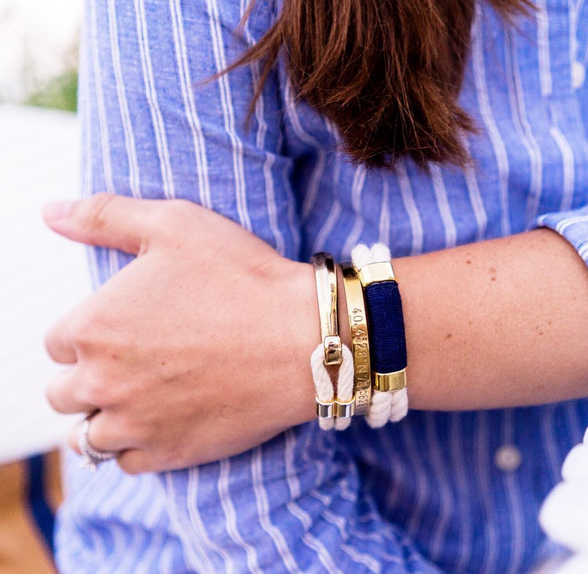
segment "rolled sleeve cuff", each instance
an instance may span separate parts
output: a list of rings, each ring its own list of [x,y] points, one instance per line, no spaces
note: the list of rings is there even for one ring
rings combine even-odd
[[[577,209],[564,212],[545,214],[537,218],[535,227],[542,227],[549,228],[555,231],[568,241],[576,250],[585,263],[588,265],[588,205]]]

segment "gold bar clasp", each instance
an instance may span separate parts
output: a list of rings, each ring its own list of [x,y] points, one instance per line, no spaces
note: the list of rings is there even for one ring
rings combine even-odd
[[[318,301],[321,334],[324,350],[324,364],[328,366],[342,364],[342,344],[338,328],[337,299],[337,278],[334,258],[329,254],[321,252],[313,255],[311,259],[314,268]]]

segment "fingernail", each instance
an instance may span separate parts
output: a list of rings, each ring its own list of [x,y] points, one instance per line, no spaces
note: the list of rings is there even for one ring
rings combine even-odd
[[[64,218],[67,216],[72,207],[74,203],[73,201],[57,201],[55,202],[50,202],[44,205],[42,209],[42,213],[43,217],[46,221],[52,221]]]

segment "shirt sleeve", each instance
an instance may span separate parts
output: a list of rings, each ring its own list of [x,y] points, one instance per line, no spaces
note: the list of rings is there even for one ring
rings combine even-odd
[[[576,250],[585,263],[588,265],[588,206],[584,206],[577,209],[563,212],[545,214],[537,218],[536,227],[542,227],[549,228],[555,231],[567,240]]]
[[[171,1],[118,0],[114,2],[86,2],[80,54],[80,113],[83,134],[82,185],[84,195],[103,192],[148,199],[183,199],[198,203],[235,221],[274,247],[284,256],[295,259],[299,258],[300,224],[291,182],[294,159],[284,151],[283,114],[278,71],[271,71],[249,118],[250,105],[262,73],[262,65],[258,63],[242,67],[212,80],[262,37],[273,21],[274,12],[267,0],[257,1],[249,20],[240,28],[247,3],[234,1],[222,2],[218,0]],[[98,284],[105,281],[131,258],[96,248]]]

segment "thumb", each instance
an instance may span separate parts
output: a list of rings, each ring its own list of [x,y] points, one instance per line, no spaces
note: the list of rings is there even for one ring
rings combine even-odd
[[[153,219],[156,201],[142,200],[102,193],[76,201],[53,202],[45,205],[42,213],[45,223],[54,231],[74,241],[87,244],[119,249],[132,254],[137,254],[145,245],[154,228],[150,223]]]

